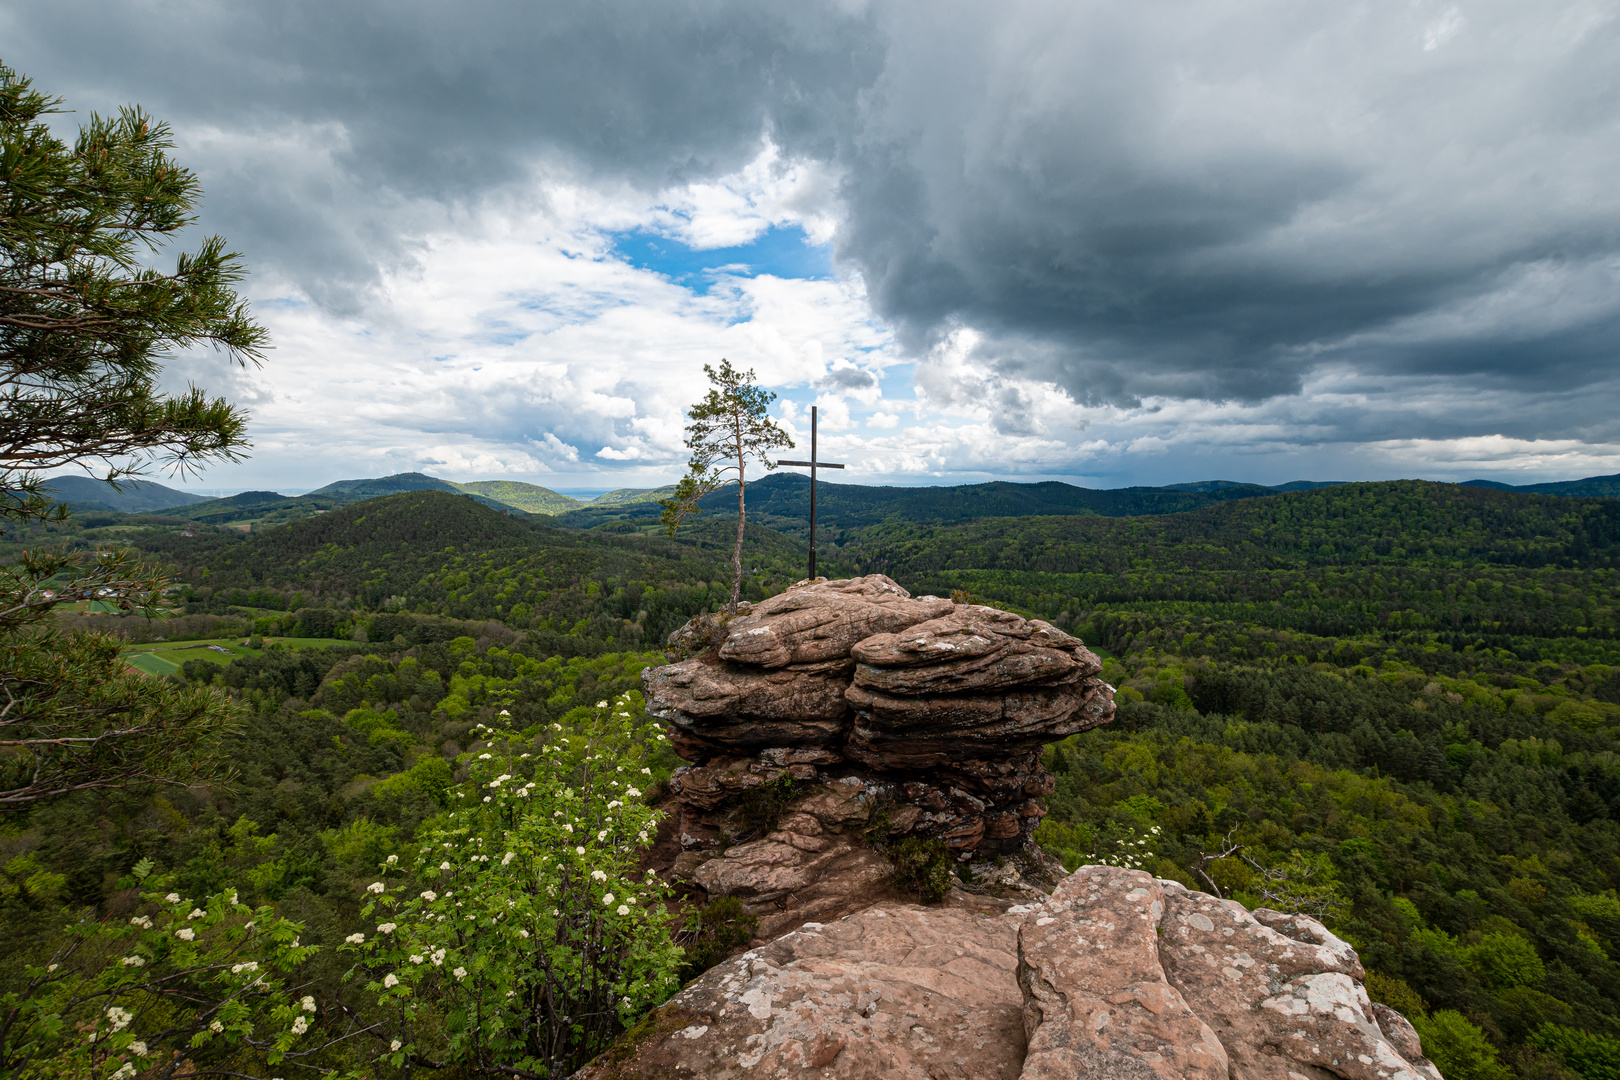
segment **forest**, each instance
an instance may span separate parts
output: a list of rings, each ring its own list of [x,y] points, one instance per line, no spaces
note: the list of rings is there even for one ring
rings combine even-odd
[[[1122,707],[1116,723],[1047,748],[1058,786],[1037,839],[1067,865],[1129,858],[1155,873],[1256,906],[1288,903],[1316,913],[1363,953],[1372,994],[1414,1019],[1448,1077],[1616,1077],[1620,1066],[1620,502],[1406,481],[1212,500],[1175,514],[939,515],[925,522],[849,517],[819,553],[824,574],[886,573],[915,593],[952,594],[1054,621],[1098,649]],[[88,552],[125,544],[162,566],[174,582],[161,615],[64,614],[62,622],[142,641],[236,637],[260,642],[241,657],[188,661],[172,682],[221,688],[241,707],[225,750],[236,775],[203,787],[87,792],[0,819],[0,915],[21,955],[40,960],[79,912],[119,915],[137,902],[138,869],[190,897],[229,888],[303,926],[302,979],[319,1002],[352,1000],[342,951],[379,864],[441,828],[494,725],[538,750],[583,728],[600,701],[638,702],[639,675],[674,628],[727,598],[728,524],[719,510],[674,538],[647,533],[634,518],[579,522],[502,513],[452,491],[408,491],[250,533],[184,518],[89,512],[8,532],[5,550],[48,543]],[[762,511],[745,547],[745,600],[780,591],[802,574],[805,545]],[[653,784],[679,764],[666,748],[644,745]],[[315,1022],[335,1036],[350,1019],[323,1006]],[[335,1067],[360,1050],[339,1042],[321,1060]],[[322,648],[279,647],[282,636],[327,639]]]

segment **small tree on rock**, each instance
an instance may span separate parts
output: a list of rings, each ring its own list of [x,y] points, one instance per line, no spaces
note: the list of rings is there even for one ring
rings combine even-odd
[[[737,528],[732,560],[733,578],[728,613],[735,616],[740,594],[745,518],[746,463],[753,456],[769,471],[776,467],[768,455],[771,450],[794,447],[792,439],[767,415],[767,408],[777,395],[756,385],[754,371],[738,372],[723,358],[718,370],[705,363],[704,370],[713,386],[705,397],[690,408],[685,443],[692,453],[688,474],[680,480],[671,499],[661,500],[663,523],[672,537],[686,515],[700,513],[699,499],[734,479],[737,486]]]

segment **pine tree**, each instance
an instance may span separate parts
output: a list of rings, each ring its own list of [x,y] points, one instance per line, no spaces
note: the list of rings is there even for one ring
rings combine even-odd
[[[768,455],[771,450],[795,446],[790,437],[766,414],[776,395],[755,385],[755,371],[738,372],[723,358],[718,370],[705,363],[704,371],[713,385],[706,396],[690,408],[685,441],[692,454],[687,475],[680,480],[671,499],[661,500],[663,524],[672,537],[686,515],[700,513],[699,499],[734,479],[737,487],[737,527],[732,559],[733,577],[728,613],[735,616],[740,594],[745,518],[746,465],[749,458],[755,458],[769,471],[776,467]]]
[[[98,467],[109,480],[138,476],[158,462],[182,473],[204,462],[238,459],[247,446],[244,413],[195,387],[171,396],[158,389],[164,361],[176,351],[211,344],[237,363],[259,363],[268,338],[233,290],[244,270],[219,237],[209,237],[164,273],[141,262],[175,233],[193,223],[201,193],[196,177],[169,158],[170,130],[137,108],[124,108],[115,119],[92,115],[71,147],[53,134],[43,118],[60,110],[61,100],[36,92],[29,79],[0,64],[0,523],[67,516],[48,496],[44,472],[66,466]],[[28,550],[0,570],[0,809],[21,809],[67,792],[159,782],[184,783],[209,773],[217,735],[233,713],[223,695],[134,675],[120,661],[117,638],[64,632],[51,623],[51,611],[62,602],[93,599],[128,610],[159,605],[165,582],[123,553],[85,560],[64,550]]]

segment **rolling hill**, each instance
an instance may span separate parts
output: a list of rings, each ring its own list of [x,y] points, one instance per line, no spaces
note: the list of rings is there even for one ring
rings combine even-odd
[[[937,523],[970,520],[975,518],[1044,515],[1115,516],[1173,514],[1231,500],[1278,494],[1270,488],[1240,484],[1183,485],[1176,488],[1087,489],[1060,482],[1023,483],[997,482],[946,487],[908,487],[843,484],[818,482],[818,529],[840,532],[894,520]],[[792,536],[807,533],[809,478],[801,474],[778,471],[748,485],[748,518]],[[611,505],[592,504],[559,517],[559,523],[576,528],[594,528],[612,520],[653,521],[662,511],[656,501],[627,501]],[[732,513],[736,495],[727,487],[706,496],[701,505],[709,512],[722,516]]]
[[[172,489],[150,481],[123,481],[116,487],[104,481],[80,475],[68,475],[50,478],[48,488],[58,498],[78,510],[110,510],[129,513],[144,513],[210,501],[203,497]]]
[[[1488,488],[1494,490],[1519,492],[1529,494],[1548,494],[1579,498],[1602,497],[1620,497],[1620,474],[1615,474],[1567,481],[1525,485],[1511,485],[1485,480],[1474,480],[1466,482],[1461,486]]]
[[[675,484],[661,487],[644,489],[634,488],[623,488],[605,492],[583,504],[594,508],[613,505],[648,503],[656,504],[659,500],[670,497],[675,492]]]
[[[584,502],[537,485],[513,481],[477,481],[465,483],[452,483],[453,489],[481,496],[499,503],[533,514],[557,515],[585,506]]]

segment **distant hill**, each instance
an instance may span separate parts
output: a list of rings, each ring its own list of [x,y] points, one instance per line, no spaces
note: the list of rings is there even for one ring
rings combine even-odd
[[[1486,488],[1494,490],[1536,494],[1549,494],[1570,497],[1620,497],[1620,473],[1569,481],[1524,485],[1511,485],[1493,481],[1478,479],[1465,482],[1461,486]]]
[[[615,489],[593,498],[583,505],[594,507],[641,503],[655,503],[674,494],[675,485],[668,485],[662,487],[646,489],[628,488]]]
[[[727,572],[732,529],[721,521],[702,521],[677,540],[609,529],[589,533],[551,527],[535,516],[501,513],[459,493],[424,489],[358,502],[276,528],[259,528],[244,538],[213,533],[191,536],[173,529],[141,536],[139,545],[210,590],[297,590],[307,603],[342,598],[376,609],[392,596],[410,597],[414,610],[472,618],[496,617],[505,591],[519,585],[531,605],[543,603],[553,588],[576,589],[569,597],[557,597],[558,612],[571,626],[594,594],[579,592],[583,576],[606,571],[621,575],[635,595],[621,591],[608,633],[647,606],[639,597],[651,582],[719,582]],[[803,566],[804,546],[766,529],[749,529],[748,569],[765,569],[779,589],[794,580]],[[695,598],[670,597],[653,605],[650,641],[657,642],[697,610]]]
[[[479,481],[466,483],[452,483],[452,487],[463,492],[475,494],[529,513],[552,515],[564,513],[585,506],[584,502],[540,486],[516,481]]]
[[[176,490],[148,481],[122,481],[117,488],[107,482],[85,476],[70,475],[50,478],[48,488],[56,497],[77,509],[103,509],[129,513],[144,513],[208,501],[205,497]]]
[[[367,478],[337,481],[306,494],[314,496],[331,496],[355,499],[371,498],[415,490],[458,491],[456,484],[417,472],[409,472],[378,478]]]
[[[339,498],[350,501],[380,497],[414,490],[439,490],[469,495],[494,509],[513,509],[529,513],[554,515],[580,508],[585,503],[537,485],[512,481],[479,481],[467,483],[448,481],[418,472],[409,472],[382,477],[338,481],[310,492],[311,496]]]
[[[251,521],[255,526],[281,524],[328,512],[359,500],[341,497],[310,495],[290,497],[271,491],[250,491],[226,498],[213,499],[168,511],[169,516],[215,525],[230,525]]]
[[[996,482],[946,487],[909,487],[842,484],[823,482],[818,483],[818,528],[838,530],[860,528],[895,519],[920,523],[947,523],[981,518],[1044,515],[1128,516],[1179,513],[1225,501],[1278,494],[1266,487],[1217,481],[1171,488],[1130,488],[1095,490],[1059,482],[1024,483]],[[749,485],[748,519],[795,537],[807,532],[809,479],[799,473],[774,473]],[[577,528],[596,528],[610,521],[655,519],[661,511],[655,501],[599,505],[599,500],[560,517],[560,523]],[[735,495],[728,487],[704,497],[702,507],[721,516],[734,509]]]

